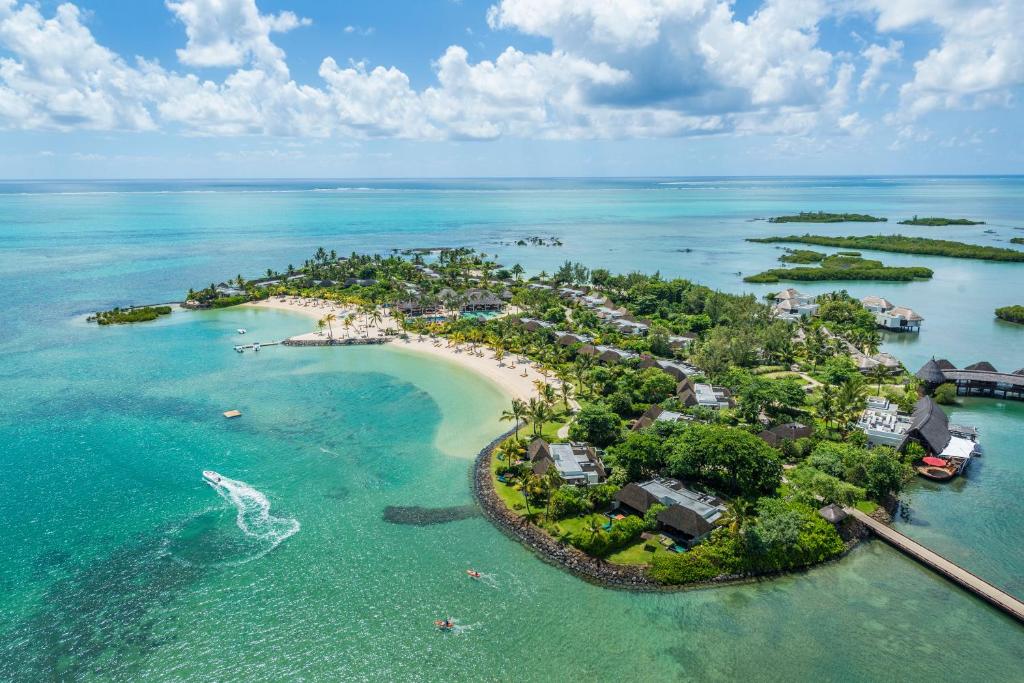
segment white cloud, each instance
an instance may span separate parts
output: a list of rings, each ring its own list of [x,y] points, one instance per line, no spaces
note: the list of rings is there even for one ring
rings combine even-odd
[[[902,53],[903,42],[895,40],[890,40],[887,46],[876,44],[869,45],[861,52],[861,56],[868,60],[868,65],[865,69],[858,87],[858,92],[862,98],[867,95],[878,80],[884,67],[890,63],[899,61]],[[888,84],[882,84],[878,86],[879,91],[884,92]]]
[[[976,108],[1008,104],[1011,89],[1024,84],[1024,44],[1017,35],[1024,22],[1024,4],[1019,0],[978,0],[971,2],[960,0],[864,0],[864,7],[877,13],[876,25],[879,31],[905,30],[925,23],[941,31],[941,43],[914,64],[914,78],[900,88],[903,118],[915,118],[935,109]]]
[[[901,58],[902,42],[866,45],[859,56],[827,51],[819,44],[818,25],[832,14],[855,8],[875,18],[877,31],[887,32],[927,23],[942,31],[940,44],[915,64],[914,78],[899,91],[906,117],[949,106],[980,107],[1006,103],[1013,85],[1024,81],[1024,54],[1010,33],[1024,19],[1021,0],[985,0],[973,15],[960,0],[767,0],[746,18],[737,18],[730,0],[501,0],[486,13],[490,27],[549,38],[551,50],[529,53],[510,46],[494,58],[472,62],[463,46],[451,45],[434,63],[436,84],[417,91],[399,68],[323,58],[315,85],[292,80],[284,51],[272,41],[273,35],[311,24],[290,11],[263,15],[254,0],[166,0],[166,7],[184,27],[185,45],[176,52],[182,68],[226,67],[231,72],[215,80],[177,71],[137,57],[132,63],[98,43],[74,4],[60,4],[49,19],[29,1],[0,0],[0,62],[0,126],[21,128],[150,130],[160,128],[202,135],[264,135],[309,137],[445,139],[634,137],[764,133],[780,135],[864,135],[871,123],[851,108],[851,93],[882,92],[882,70]],[[347,35],[370,35],[372,27],[344,26]],[[853,82],[855,59],[867,60],[858,84]]]
[[[167,0],[166,5],[185,26],[187,41],[186,47],[177,51],[179,61],[186,65],[200,67],[238,67],[252,59],[259,67],[287,73],[283,51],[270,40],[271,32],[285,32],[311,24],[311,20],[297,17],[293,12],[286,11],[276,15],[264,15],[259,12],[255,0]]]

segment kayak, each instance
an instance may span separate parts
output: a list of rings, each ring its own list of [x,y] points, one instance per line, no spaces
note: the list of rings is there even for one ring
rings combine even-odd
[[[481,573],[471,569],[467,569],[466,572],[471,578],[478,579],[482,577]]]

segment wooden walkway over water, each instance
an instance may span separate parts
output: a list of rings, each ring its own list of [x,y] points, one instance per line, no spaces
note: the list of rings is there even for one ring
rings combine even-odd
[[[877,536],[893,547],[1013,617],[1024,624],[1024,602],[1000,589],[916,542],[888,526],[853,508],[844,508],[847,513],[866,525]]]

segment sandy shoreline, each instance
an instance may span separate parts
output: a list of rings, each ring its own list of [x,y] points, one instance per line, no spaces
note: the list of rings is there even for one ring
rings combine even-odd
[[[536,395],[535,381],[544,381],[544,377],[530,364],[514,354],[508,354],[501,363],[494,359],[492,350],[480,346],[476,354],[471,353],[468,345],[464,344],[459,347],[449,346],[447,340],[440,339],[436,340],[412,334],[408,341],[396,340],[389,345],[393,348],[436,358],[458,365],[483,377],[499,387],[507,396],[526,400]],[[244,304],[253,307],[295,312],[317,320],[332,311],[339,319],[333,323],[335,336],[345,336],[340,320],[354,311],[342,305],[325,304],[315,305],[312,300],[295,300],[291,298],[281,301],[276,298]],[[397,322],[385,315],[380,324],[381,329],[398,328]],[[362,315],[357,315],[358,323],[357,328],[348,331],[351,336],[362,335]],[[376,336],[379,328],[370,322],[366,330],[369,335]],[[558,380],[551,378],[551,382],[557,384]]]

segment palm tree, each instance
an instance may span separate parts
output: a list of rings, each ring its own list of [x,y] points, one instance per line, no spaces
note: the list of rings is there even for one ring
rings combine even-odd
[[[863,411],[867,392],[863,378],[859,375],[854,375],[841,385],[837,397],[839,424],[840,432],[845,436],[848,432],[851,424],[855,423],[861,412]]]
[[[371,323],[378,328],[383,319],[380,311],[375,307],[371,311],[369,318]]]
[[[345,330],[346,339],[349,336],[349,328],[352,326],[354,317],[352,314],[348,314],[342,321],[343,326]]]
[[[568,414],[569,408],[569,403],[572,393],[572,389],[571,384],[563,380],[560,385],[559,392],[563,402],[565,410]]]
[[[333,329],[331,323],[337,319],[336,315],[332,313],[327,313],[323,318],[323,322],[328,326],[331,340],[333,338]]]
[[[500,421],[514,421],[515,429],[515,437],[518,442],[518,431],[521,422],[527,415],[527,406],[525,402],[520,399],[514,398],[511,403],[511,409],[502,411]]]
[[[535,380],[534,383],[540,399],[550,408],[557,402],[557,396],[555,388],[552,385],[540,380]]]
[[[317,327],[320,334],[322,335],[322,332],[326,324],[324,320],[322,318],[317,321]]]
[[[554,466],[549,466],[543,478],[543,483],[547,497],[547,502],[545,514],[545,520],[551,521],[551,505],[554,491],[557,491],[563,482],[562,478]]]
[[[869,370],[869,376],[877,382],[877,390],[880,395],[881,392],[881,387],[882,383],[888,376],[888,371],[883,365],[879,364]]]
[[[525,270],[518,262],[512,266],[511,271],[517,281],[521,280],[521,276],[522,276]]]
[[[539,477],[531,472],[521,478],[520,489],[523,494],[528,517],[532,517],[532,513],[529,502],[531,495],[538,493],[542,490]]]
[[[591,543],[599,535],[602,529],[602,518],[596,514],[589,517],[585,529],[591,532]]]
[[[531,422],[534,436],[538,436],[542,430],[545,423],[550,419],[551,415],[550,409],[545,402],[536,398],[530,398],[527,408],[527,414]]]

